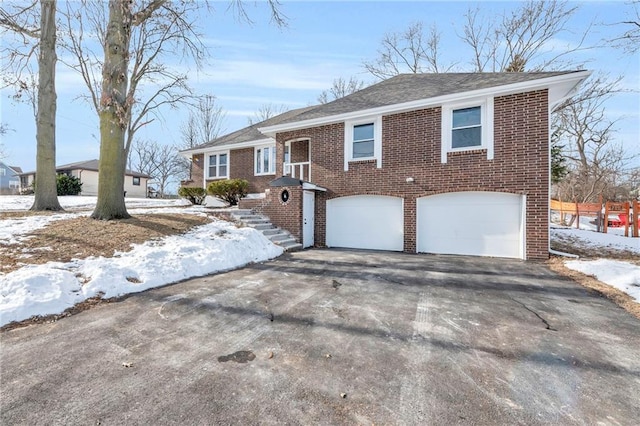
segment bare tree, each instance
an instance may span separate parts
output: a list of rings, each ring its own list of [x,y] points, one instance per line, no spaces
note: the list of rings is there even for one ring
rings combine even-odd
[[[136,131],[148,124],[166,107],[173,107],[192,98],[192,94],[187,84],[187,75],[165,65],[162,60],[178,57],[190,60],[199,68],[206,53],[195,23],[208,3],[164,0],[109,0],[107,13],[102,2],[85,1],[74,9],[72,4],[67,11],[67,47],[77,60],[71,65],[80,72],[90,93],[89,98],[99,116],[101,136],[98,199],[92,218],[105,220],[129,217],[124,202],[124,171],[127,157]],[[103,56],[92,53],[88,43],[82,43],[85,36],[95,37],[103,47]],[[269,0],[273,21],[281,22],[282,16],[278,13],[277,2]],[[241,17],[247,15],[242,2],[236,0],[232,5]],[[78,22],[86,23],[92,30],[87,33],[86,29],[73,24]],[[144,92],[152,94],[141,100],[143,93],[142,86],[146,86]],[[98,68],[102,70],[100,77],[96,79]]]
[[[467,10],[461,31],[459,51],[468,52],[463,54],[469,56],[467,71],[478,72],[515,72],[548,70],[565,66],[570,55],[589,48],[584,46],[585,39],[590,30],[591,24],[585,26],[578,43],[555,50],[549,47],[551,42],[566,30],[568,22],[576,13],[578,7],[569,7],[567,2],[555,0],[545,1],[530,0],[511,12],[495,16],[494,5],[486,14],[484,9],[477,8]],[[417,22],[409,26],[404,32],[385,35],[378,50],[378,57],[372,61],[365,61],[363,65],[368,72],[379,79],[384,79],[403,73],[431,73],[450,72],[457,64],[442,65],[440,45],[440,32],[434,24],[425,35],[424,24]]]
[[[619,36],[608,41],[615,43],[615,46],[623,49],[628,53],[636,53],[640,48],[640,0],[635,0],[630,2],[630,5],[633,10],[628,14],[629,19],[613,25],[622,25],[627,29]]]
[[[605,113],[605,103],[620,91],[619,84],[621,77],[612,80],[601,75],[588,81],[579,94],[559,107],[554,117],[554,125],[565,148],[565,156],[567,163],[568,174],[558,185],[557,192],[562,199],[578,202],[594,202],[602,194],[606,198],[613,197],[612,192],[620,180],[630,159],[619,144],[613,142],[612,137],[615,130],[615,121],[608,120]]]
[[[31,210],[62,210],[57,197],[55,158],[55,135],[56,113],[55,68],[57,59],[56,50],[56,0],[40,0],[40,8],[37,1],[24,5],[0,8],[0,25],[4,32],[9,31],[17,40],[21,39],[26,52],[16,45],[2,48],[2,55],[15,76],[12,82],[5,79],[4,84],[17,84],[20,89],[29,87],[21,77],[25,72],[32,77],[34,72],[31,68],[32,56],[37,53],[37,67],[38,81],[36,119],[36,169],[37,183],[35,187],[35,199]],[[8,75],[3,68],[4,77]]]
[[[218,137],[224,130],[224,125],[226,118],[226,114],[222,107],[216,104],[216,96],[208,94],[199,98],[198,102],[191,107],[188,119],[181,127],[181,131],[184,149],[194,148],[196,146],[210,141]]]
[[[341,98],[360,90],[365,87],[365,83],[354,77],[350,77],[348,81],[341,77],[334,80],[331,88],[325,90],[318,96],[317,101],[322,104]]]
[[[589,31],[590,25],[586,26],[581,38],[577,44],[562,49],[557,53],[552,50],[545,49],[552,40],[565,31],[569,20],[575,15],[578,7],[569,7],[566,2],[554,0],[548,1],[537,1],[531,0],[515,10],[498,18],[483,15],[480,8],[470,9],[465,15],[466,20],[461,38],[464,44],[472,50],[472,59],[470,64],[475,72],[499,72],[504,71],[521,72],[527,70],[546,70],[564,65],[563,60],[575,52],[588,48],[583,46],[585,38]]]
[[[158,186],[158,191],[161,197],[165,197],[169,184],[179,181],[184,169],[183,158],[179,155],[177,150],[174,146],[166,145],[161,145],[154,141],[137,140],[132,144],[131,154],[132,168],[136,170],[151,176],[153,180]]]
[[[253,125],[261,122],[281,114],[289,110],[287,106],[282,104],[278,105],[272,103],[268,103],[260,106],[253,116],[248,117],[248,124]]]
[[[171,108],[191,98],[191,92],[187,84],[187,76],[168,67],[163,62],[172,56],[190,57],[199,66],[205,52],[192,19],[199,5],[188,2],[172,2],[165,0],[147,0],[136,2],[121,0],[112,0],[107,4],[85,0],[78,4],[68,1],[66,12],[65,47],[75,59],[65,63],[81,74],[88,91],[83,97],[93,106],[99,116],[101,139],[98,192],[98,201],[92,217],[98,219],[113,219],[129,217],[124,202],[124,172],[128,154],[137,131],[161,116],[161,111],[166,107]],[[103,55],[92,50],[95,45],[102,46]]]
[[[424,33],[424,24],[420,22],[414,22],[403,32],[386,34],[382,40],[378,52],[378,57],[372,61],[366,61],[362,64],[366,70],[374,76],[380,79],[388,78],[403,73],[446,72],[452,69],[455,64],[451,64],[444,66],[440,63],[440,33],[435,25],[430,26],[428,34]]]

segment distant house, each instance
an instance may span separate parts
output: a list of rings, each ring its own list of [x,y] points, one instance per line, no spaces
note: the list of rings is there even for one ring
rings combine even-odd
[[[57,166],[55,171],[59,174],[64,174],[79,178],[82,184],[82,191],[79,195],[97,195],[98,191],[98,160],[94,160],[84,161]],[[127,169],[125,172],[125,179],[124,190],[127,197],[146,197],[148,193],[148,181],[152,178],[145,174]],[[20,184],[21,190],[24,190],[32,185],[35,179],[35,172],[29,172],[20,174]]]
[[[0,161],[0,194],[16,194],[19,192],[20,184],[20,180],[19,176],[22,172],[20,167],[6,165],[6,164]]]

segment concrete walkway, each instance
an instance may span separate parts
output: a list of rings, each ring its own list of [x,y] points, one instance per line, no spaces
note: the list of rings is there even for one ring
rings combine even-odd
[[[14,330],[0,334],[1,376],[0,424],[50,425],[195,424],[476,424],[636,424],[640,416],[640,322],[608,301],[549,271],[544,265],[509,260],[338,250],[311,250],[285,255],[277,260],[218,275],[194,279],[106,304],[55,323]]]

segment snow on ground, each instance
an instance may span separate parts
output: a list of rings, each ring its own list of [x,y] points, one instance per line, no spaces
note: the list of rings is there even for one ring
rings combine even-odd
[[[189,202],[183,199],[167,199],[145,198],[125,198],[125,203],[127,208],[140,207],[159,207],[182,206],[189,205]],[[21,195],[17,196],[3,195],[0,198],[0,211],[6,211],[27,210],[33,205],[34,199],[34,195]],[[86,209],[92,209],[96,206],[97,197],[93,196],[59,196],[58,198],[61,205],[64,209],[71,209],[75,210]]]
[[[57,314],[88,298],[99,295],[109,298],[142,291],[185,279],[240,267],[252,262],[260,262],[279,256],[283,250],[269,241],[262,233],[251,228],[238,228],[230,222],[217,221],[194,228],[186,234],[169,236],[162,239],[134,245],[131,251],[124,253],[116,253],[112,258],[92,257],[72,261],[68,263],[52,262],[41,265],[28,265],[6,275],[0,274],[0,327],[10,322],[23,320],[35,315]],[[59,197],[62,208],[74,211],[49,215],[32,215],[0,220],[0,245],[17,243],[33,230],[43,228],[50,222],[89,215],[96,204],[96,197]],[[130,214],[184,214],[205,215],[205,208],[198,206],[184,207],[189,203],[183,200],[141,199],[127,198],[125,203]],[[29,209],[33,202],[33,196],[0,196],[0,211],[16,211]]]
[[[578,229],[565,227],[559,225],[551,224],[551,240],[561,240],[578,242],[580,245],[593,248],[594,252],[599,248],[608,248],[620,250],[625,250],[638,253],[640,256],[640,238],[632,238],[624,236],[624,228],[609,228],[607,233],[599,233],[594,230]]]
[[[551,240],[569,241],[569,242],[593,249],[594,257],[598,250],[607,249],[626,251],[638,254],[638,260],[640,260],[640,238],[624,237],[624,227],[613,228],[609,226],[607,234],[596,232],[596,225],[592,223],[593,219],[586,217],[580,217],[579,229],[551,224]],[[566,261],[564,265],[571,269],[589,275],[593,275],[599,280],[628,294],[640,303],[640,265],[626,262],[608,259],[598,259],[596,260],[576,260]]]
[[[92,257],[67,263],[53,262],[42,265],[29,265],[5,275],[0,275],[0,326],[36,315],[56,314],[86,299],[103,293],[103,297],[108,298],[142,291],[188,278],[236,268],[252,262],[260,262],[279,256],[283,249],[273,244],[261,233],[251,228],[239,228],[225,221],[217,221],[191,229],[190,232],[132,246],[132,252],[118,253],[112,258]]]
[[[606,259],[599,259],[592,261],[582,261],[578,260],[565,262],[565,266],[569,268],[586,274],[595,276],[598,280],[608,284],[626,293],[640,303],[640,266],[625,262]]]

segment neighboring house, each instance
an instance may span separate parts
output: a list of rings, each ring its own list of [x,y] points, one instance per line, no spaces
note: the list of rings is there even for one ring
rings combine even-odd
[[[23,172],[20,167],[6,165],[6,164],[0,161],[0,194],[6,195],[9,194],[18,194],[20,187],[20,179],[19,175]]]
[[[82,191],[79,195],[97,195],[98,191],[98,160],[85,161],[62,165],[56,167],[57,174],[64,174],[79,178],[82,184]],[[127,169],[125,172],[124,190],[127,197],[147,197],[148,193],[148,182],[151,177],[145,174]],[[23,190],[29,187],[33,184],[35,177],[35,171],[21,174],[21,185]]]
[[[251,192],[264,194],[262,198],[241,200],[241,206],[254,208],[269,216],[273,223],[291,232],[305,246],[321,246],[536,259],[548,259],[549,239],[549,117],[552,110],[572,93],[590,73],[586,71],[528,73],[414,74],[397,76],[330,103],[289,112],[184,152],[192,161],[192,185],[203,186],[214,179],[241,178],[249,180]]]

